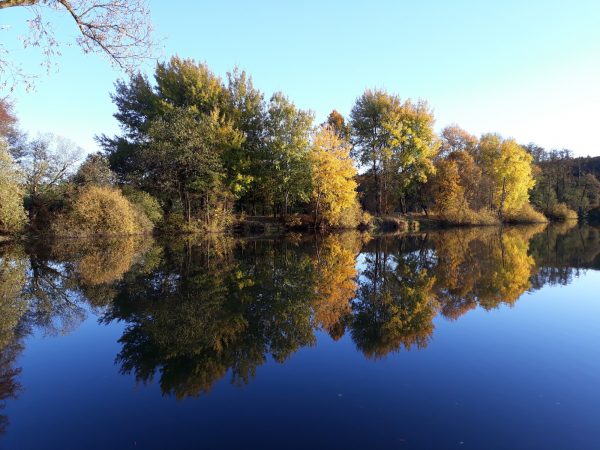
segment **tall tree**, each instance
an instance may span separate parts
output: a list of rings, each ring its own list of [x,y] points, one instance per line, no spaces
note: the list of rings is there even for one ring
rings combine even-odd
[[[463,151],[470,153],[474,152],[478,143],[478,139],[461,128],[458,125],[454,124],[442,129],[441,136],[440,150],[437,156],[440,157],[445,157],[454,152]]]
[[[88,155],[75,174],[72,181],[76,184],[82,186],[88,185],[111,186],[116,183],[116,177],[114,172],[110,169],[110,165],[108,159],[105,155],[98,153]]]
[[[422,101],[414,103],[409,100],[402,103],[398,97],[381,90],[367,90],[357,100],[351,112],[352,140],[354,145],[354,155],[362,166],[368,167],[373,180],[376,199],[376,213],[388,213],[391,208],[388,199],[399,202],[401,208],[406,211],[405,196],[414,187],[415,183],[425,182],[434,169],[432,160],[437,151],[437,142],[433,128],[434,119],[428,105]]]
[[[498,134],[486,134],[481,137],[477,150],[477,161],[488,181],[486,192],[490,207],[497,211],[501,219],[508,214],[514,214],[529,202],[529,191],[535,184],[532,174],[532,156],[512,139],[502,139]]]
[[[254,87],[252,80],[244,71],[235,68],[227,74],[227,85],[229,105],[227,111],[235,127],[243,134],[244,140],[238,152],[229,154],[226,163],[233,193],[241,199],[242,208],[249,207],[255,215],[257,202],[265,200],[261,194],[262,181],[265,174],[265,168],[263,162],[266,158],[264,154],[265,148],[266,107],[263,94]]]
[[[226,174],[223,162],[223,154],[233,148],[239,148],[243,139],[240,133],[234,129],[231,123],[220,117],[216,110],[209,114],[200,114],[194,106],[189,108],[174,108],[153,122],[149,129],[150,144],[143,149],[144,172],[153,193],[158,197],[164,198],[167,202],[178,199],[183,209],[186,221],[191,224],[193,213],[202,210],[206,224],[210,225],[215,202],[214,195],[219,194],[224,183]]]
[[[16,133],[17,118],[15,116],[13,112],[13,106],[11,102],[6,98],[0,98],[0,136],[8,139]]]
[[[230,210],[234,199],[242,196],[249,182],[244,152],[242,146],[249,131],[252,112],[244,113],[241,108],[247,104],[242,93],[235,90],[252,87],[244,80],[229,81],[239,86],[227,89],[221,80],[205,64],[173,56],[167,63],[157,64],[153,86],[148,79],[138,75],[132,78],[129,83],[119,82],[113,99],[118,109],[116,117],[122,125],[123,135],[112,138],[104,136],[100,139],[113,169],[122,181],[127,181],[161,199],[167,213],[182,211],[188,224],[192,222],[196,213],[202,215],[202,221],[207,225],[213,222],[216,203]],[[238,126],[244,125],[248,133],[239,130]]]
[[[309,159],[309,134],[313,120],[313,116],[311,112],[300,110],[281,93],[277,93],[272,96],[268,106],[266,123],[267,135],[267,150],[268,158],[266,162],[267,172],[263,188],[268,200],[272,201],[274,212],[279,210],[284,216],[288,214],[289,206],[298,201],[305,202],[309,200],[311,179]]]
[[[351,209],[357,200],[355,176],[357,172],[350,157],[350,148],[347,142],[343,141],[333,129],[328,126],[323,126],[317,132],[314,138],[310,153],[310,160],[312,168],[312,201],[315,226],[325,223],[330,226],[339,226],[342,222],[344,213]]]
[[[225,115],[229,104],[228,93],[221,79],[211,71],[205,63],[199,63],[191,59],[185,59],[175,56],[165,63],[159,63],[156,68],[155,75],[156,87],[155,92],[158,99],[157,112],[161,113],[173,107],[194,107],[200,114],[209,114],[216,110]]]
[[[345,119],[337,110],[333,110],[329,115],[327,119],[326,123],[341,139],[349,141],[351,136],[351,130]]]
[[[44,134],[30,141],[24,146],[12,149],[13,155],[25,174],[25,185],[27,193],[30,197],[34,197],[56,187],[73,174],[83,151],[71,141],[63,137],[50,134]]]
[[[26,222],[26,216],[23,205],[24,192],[21,186],[22,180],[22,176],[7,149],[7,145],[3,138],[0,137],[0,234],[10,234],[18,232],[22,230]]]
[[[376,211],[379,215],[384,212],[384,198],[386,187],[384,181],[384,175],[389,169],[392,151],[390,142],[391,138],[388,124],[393,111],[400,108],[400,99],[381,90],[366,90],[357,100],[351,112],[352,142],[354,146],[353,153],[361,166],[368,167],[373,181],[376,198]]]

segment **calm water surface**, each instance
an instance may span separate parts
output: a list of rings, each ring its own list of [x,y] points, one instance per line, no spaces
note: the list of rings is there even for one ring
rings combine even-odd
[[[132,239],[54,242],[0,247],[0,448],[13,449],[327,448],[397,449],[600,449],[600,228],[567,224],[549,227],[464,229],[399,236],[371,237],[352,233],[332,236],[294,236],[277,240],[227,238],[166,242]]]

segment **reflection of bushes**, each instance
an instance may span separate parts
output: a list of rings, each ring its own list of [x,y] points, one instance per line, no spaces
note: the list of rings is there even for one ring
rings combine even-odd
[[[51,283],[50,286],[61,287],[67,297],[70,291],[79,291],[92,306],[103,306],[111,302],[116,294],[116,285],[132,267],[139,265],[138,270],[152,270],[156,263],[153,259],[160,258],[159,248],[152,246],[153,241],[150,237],[132,236],[115,237],[68,239],[61,239],[52,243],[50,253],[53,260],[61,263],[63,268],[62,272],[54,274],[60,279],[60,283]],[[45,264],[41,264],[42,269],[39,273],[47,272],[51,275],[55,270]]]
[[[369,358],[379,358],[398,350],[425,347],[433,336],[435,315],[440,311],[447,317],[456,318],[469,309],[478,306],[489,309],[504,303],[512,304],[530,285],[539,249],[528,243],[544,237],[542,225],[506,229],[492,227],[468,228],[374,239],[365,244],[357,233],[311,237],[297,235],[289,239],[278,240],[248,239],[240,242],[224,236],[214,239],[189,236],[156,247],[138,238],[57,242],[53,249],[53,261],[42,263],[32,256],[31,263],[38,278],[37,289],[54,285],[79,297],[86,297],[92,305],[104,305],[103,321],[120,320],[128,324],[119,342],[123,346],[116,360],[124,373],[133,373],[138,381],[145,382],[157,377],[163,392],[181,398],[207,393],[217,380],[230,373],[234,383],[246,383],[269,358],[281,363],[299,349],[315,343],[315,330],[321,328],[337,339],[349,329],[356,346]],[[578,230],[578,236],[590,247],[581,247],[581,255],[592,255],[591,248],[598,250],[598,233]],[[48,304],[61,295],[48,291]],[[362,246],[364,252],[357,268],[356,255]],[[47,308],[54,315],[61,303],[56,301],[57,309]],[[68,305],[68,293],[62,304]]]
[[[28,266],[26,256],[20,247],[5,247],[0,249],[0,410],[4,408],[5,401],[16,396],[20,387],[15,377],[20,373],[20,368],[15,368],[15,362],[23,347],[21,341],[24,334],[23,321],[28,309],[27,303],[20,295],[25,285]],[[0,414],[0,435],[4,432],[8,422],[8,418]]]
[[[53,252],[57,259],[67,261],[77,275],[81,283],[92,286],[111,283],[120,280],[123,276],[144,254],[152,244],[152,239],[130,236],[125,237],[98,239],[81,239],[56,242]]]
[[[4,402],[9,399],[15,398],[21,389],[21,387],[16,378],[20,374],[21,369],[15,366],[16,360],[22,350],[22,346],[19,341],[15,341],[6,346],[0,348],[0,410],[4,409],[5,405]],[[0,415],[0,436],[4,433],[9,422],[8,417]]]
[[[21,297],[21,292],[25,285],[28,266],[28,262],[25,255],[21,249],[17,247],[0,248],[0,348],[4,347],[14,340],[15,331],[21,319],[27,310],[27,304]]]

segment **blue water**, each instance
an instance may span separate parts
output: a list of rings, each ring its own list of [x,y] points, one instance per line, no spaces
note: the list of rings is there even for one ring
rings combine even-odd
[[[313,342],[294,351],[281,363],[268,354],[247,382],[233,382],[231,366],[206,392],[178,397],[160,387],[160,368],[151,381],[136,380],[135,374],[123,372],[116,358],[123,348],[122,337],[129,323],[125,320],[102,320],[110,305],[95,309],[79,298],[86,317],[69,330],[53,334],[40,325],[23,338],[23,348],[14,364],[22,369],[18,377],[21,389],[16,398],[8,399],[1,413],[10,420],[0,441],[2,449],[202,448],[210,449],[237,448],[503,449],[600,449],[600,355],[600,271],[584,267],[563,284],[546,283],[542,288],[525,290],[513,304],[501,303],[489,311],[479,305],[453,320],[436,312],[427,345],[403,347],[373,358],[358,349],[350,331],[337,340],[315,325]],[[536,261],[532,275],[545,261]],[[362,254],[373,254],[372,249],[362,248]]]

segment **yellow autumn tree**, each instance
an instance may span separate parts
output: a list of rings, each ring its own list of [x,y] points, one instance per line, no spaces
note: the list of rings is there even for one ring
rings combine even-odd
[[[26,223],[27,217],[23,205],[24,191],[21,186],[21,175],[17,169],[14,161],[7,149],[6,143],[0,137],[0,234],[12,234],[21,231]]]
[[[532,172],[532,156],[513,139],[503,139],[497,134],[486,134],[481,137],[477,151],[478,162],[488,180],[485,187],[490,207],[497,211],[501,219],[517,218],[522,213],[533,214],[531,208],[527,208],[529,201],[529,191],[535,184]],[[543,221],[543,216],[537,217]]]
[[[354,178],[357,172],[350,157],[350,145],[328,126],[322,126],[316,134],[310,153],[310,159],[312,171],[312,192],[311,196],[315,227],[325,226],[334,227],[340,227],[345,224],[357,226],[358,222],[358,217],[354,221],[348,215],[359,216],[360,210],[358,204],[356,190],[357,184]]]

